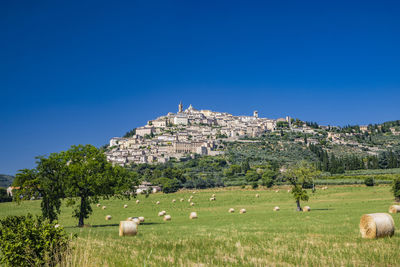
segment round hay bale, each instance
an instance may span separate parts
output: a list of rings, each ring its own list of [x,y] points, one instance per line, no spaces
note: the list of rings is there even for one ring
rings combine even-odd
[[[309,212],[311,210],[309,206],[304,206],[306,207],[303,207],[302,211],[305,212]]]
[[[400,213],[400,205],[391,205],[389,209],[389,213]]]
[[[230,213],[234,213],[235,210],[232,208],[231,208],[227,211]]]
[[[133,221],[120,221],[119,228],[119,236],[133,236],[137,234],[137,230],[138,230],[137,224]]]
[[[127,208],[129,206],[126,204],[122,207]]]
[[[281,209],[277,206],[275,207],[274,207],[273,211],[279,211]]]
[[[193,195],[192,196],[191,194],[190,199],[193,199]]]
[[[288,189],[287,192],[290,193],[291,191],[292,190]]]
[[[215,198],[216,195],[214,194],[213,193],[211,197]]]
[[[162,217],[160,216],[164,216],[163,212],[159,212],[158,215],[158,216]]]
[[[140,220],[137,218],[133,218],[132,221],[136,223],[138,226],[140,224]]]
[[[242,214],[246,213],[246,209],[240,209],[239,213],[240,211],[240,214]]]
[[[180,202],[183,202],[185,200],[182,198],[181,197]]]
[[[140,200],[136,200],[136,204],[139,204],[140,202]]]
[[[107,215],[105,218],[106,221],[107,219],[107,221],[112,219],[112,216],[111,215]]]
[[[128,221],[133,221],[133,217],[129,217],[125,220]]]
[[[160,201],[157,201],[156,204],[159,205],[160,203]]]
[[[188,202],[191,202],[191,198],[190,199],[189,197]]]
[[[138,218],[142,224],[145,220],[145,218],[141,216],[142,217],[138,217]]]
[[[198,217],[196,212],[191,212],[189,218],[192,219],[197,219]]]
[[[212,198],[211,196],[210,201],[215,201],[216,200],[213,196]]]
[[[280,190],[275,190],[276,193],[280,192],[278,191]]]
[[[196,191],[193,191],[193,194],[196,194]]]
[[[95,205],[98,207],[102,206],[98,203],[98,204]]]
[[[170,221],[171,220],[171,216],[169,215],[165,215],[163,219],[165,221]]]
[[[176,201],[176,199],[174,199],[173,198],[172,203],[175,203]]]
[[[260,198],[258,197],[261,195],[257,194],[255,196],[256,198]]]
[[[196,204],[192,202],[191,201],[190,206],[194,206]]]
[[[362,216],[360,221],[360,225],[359,225],[362,238],[378,238],[388,236],[393,236],[395,231],[395,227],[394,222],[392,216],[386,213],[375,213],[373,214],[366,214]]]
[[[105,210],[106,208],[106,206],[102,206],[102,209]]]

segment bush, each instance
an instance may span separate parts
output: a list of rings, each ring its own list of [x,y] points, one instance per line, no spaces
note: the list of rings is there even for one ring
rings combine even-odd
[[[268,187],[266,188],[271,188],[274,184],[274,180],[270,178],[266,178],[264,179],[263,177],[262,181],[262,185]]]
[[[181,186],[180,181],[174,178],[175,179],[168,179],[162,186],[162,190],[163,192],[168,194],[169,193],[173,193],[179,190],[180,186]]]
[[[257,189],[259,186],[257,182],[254,182],[252,185],[253,190],[254,189]]]
[[[392,191],[394,195],[396,201],[399,202],[400,202],[400,177],[398,178],[397,179],[393,181],[392,187]]]
[[[34,218],[29,214],[26,216],[8,216],[0,221],[0,265],[13,266],[54,266],[61,262],[69,245],[70,240],[62,227],[55,227],[55,223],[51,223],[41,217]]]
[[[371,177],[369,177],[364,180],[364,184],[367,186],[374,186],[375,183],[373,178]]]

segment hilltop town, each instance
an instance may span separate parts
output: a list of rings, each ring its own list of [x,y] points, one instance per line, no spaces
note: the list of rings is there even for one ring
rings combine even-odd
[[[236,116],[223,112],[216,112],[209,110],[197,110],[191,104],[185,111],[181,102],[178,107],[178,112],[165,115],[149,121],[146,125],[135,129],[131,136],[123,137],[115,137],[111,139],[106,153],[108,161],[122,166],[126,166],[133,163],[137,164],[144,163],[164,163],[173,158],[178,159],[196,154],[213,156],[223,154],[228,142],[250,142],[267,134],[278,134],[284,132],[290,132],[295,137],[291,140],[296,143],[303,143],[303,145],[320,144],[328,148],[336,146],[349,147],[355,153],[359,152],[366,155],[375,155],[387,148],[388,143],[383,146],[369,144],[362,141],[376,130],[372,125],[368,125],[346,128],[330,126],[321,126],[292,119],[289,115],[284,118],[272,119],[259,117],[257,111],[253,111],[253,116]],[[390,127],[390,133],[394,135],[400,135],[399,127]]]

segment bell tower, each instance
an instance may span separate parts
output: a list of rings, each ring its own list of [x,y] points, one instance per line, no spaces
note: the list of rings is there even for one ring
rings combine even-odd
[[[183,109],[182,100],[178,106],[178,112],[181,113],[182,113]]]

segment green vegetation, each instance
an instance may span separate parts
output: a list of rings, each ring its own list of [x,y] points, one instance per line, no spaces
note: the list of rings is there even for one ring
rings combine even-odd
[[[374,240],[362,239],[359,232],[359,223],[362,215],[377,212],[386,212],[394,199],[389,186],[379,186],[369,187],[363,186],[329,186],[328,190],[317,189],[314,193],[307,189],[310,198],[307,204],[311,207],[311,213],[296,212],[292,196],[287,190],[289,186],[270,189],[262,188],[258,190],[234,188],[196,190],[196,194],[187,190],[171,194],[155,193],[147,197],[138,194],[139,204],[132,200],[109,199],[100,201],[101,205],[107,205],[107,210],[95,207],[92,215],[87,220],[86,224],[91,226],[80,228],[76,226],[76,219],[71,217],[73,208],[62,204],[59,222],[69,233],[79,235],[72,243],[73,249],[66,254],[68,266],[188,266],[196,265],[215,266],[387,266],[399,266],[398,249],[400,245],[400,235],[397,231],[393,237]],[[23,201],[20,206],[15,203],[0,203],[0,217],[30,213],[40,214],[40,201]],[[118,222],[132,216],[145,216],[145,222],[139,226],[138,235],[133,237],[118,237]],[[164,209],[173,219],[166,223],[156,214]],[[199,217],[196,221],[188,219],[190,211],[196,211]],[[187,201],[191,194],[196,205],[192,208]],[[400,219],[400,214],[392,214],[397,227]],[[209,201],[210,195],[216,193],[216,201]],[[172,199],[184,198],[185,201],[172,203]],[[112,215],[112,221],[105,221],[105,215]],[[240,208],[245,208],[248,213],[238,214]],[[272,209],[279,205],[280,211],[275,213]],[[228,213],[228,208],[234,208],[236,213]],[[155,205],[155,201],[160,201],[160,205]],[[123,204],[128,204],[128,208],[123,208]],[[276,194],[275,189],[281,189]],[[255,194],[261,195],[256,199]]]
[[[55,266],[62,261],[69,246],[69,237],[62,227],[56,227],[55,223],[51,223],[47,220],[40,217],[34,219],[32,215],[28,214],[27,216],[9,216],[0,220],[0,263],[9,266]]]

